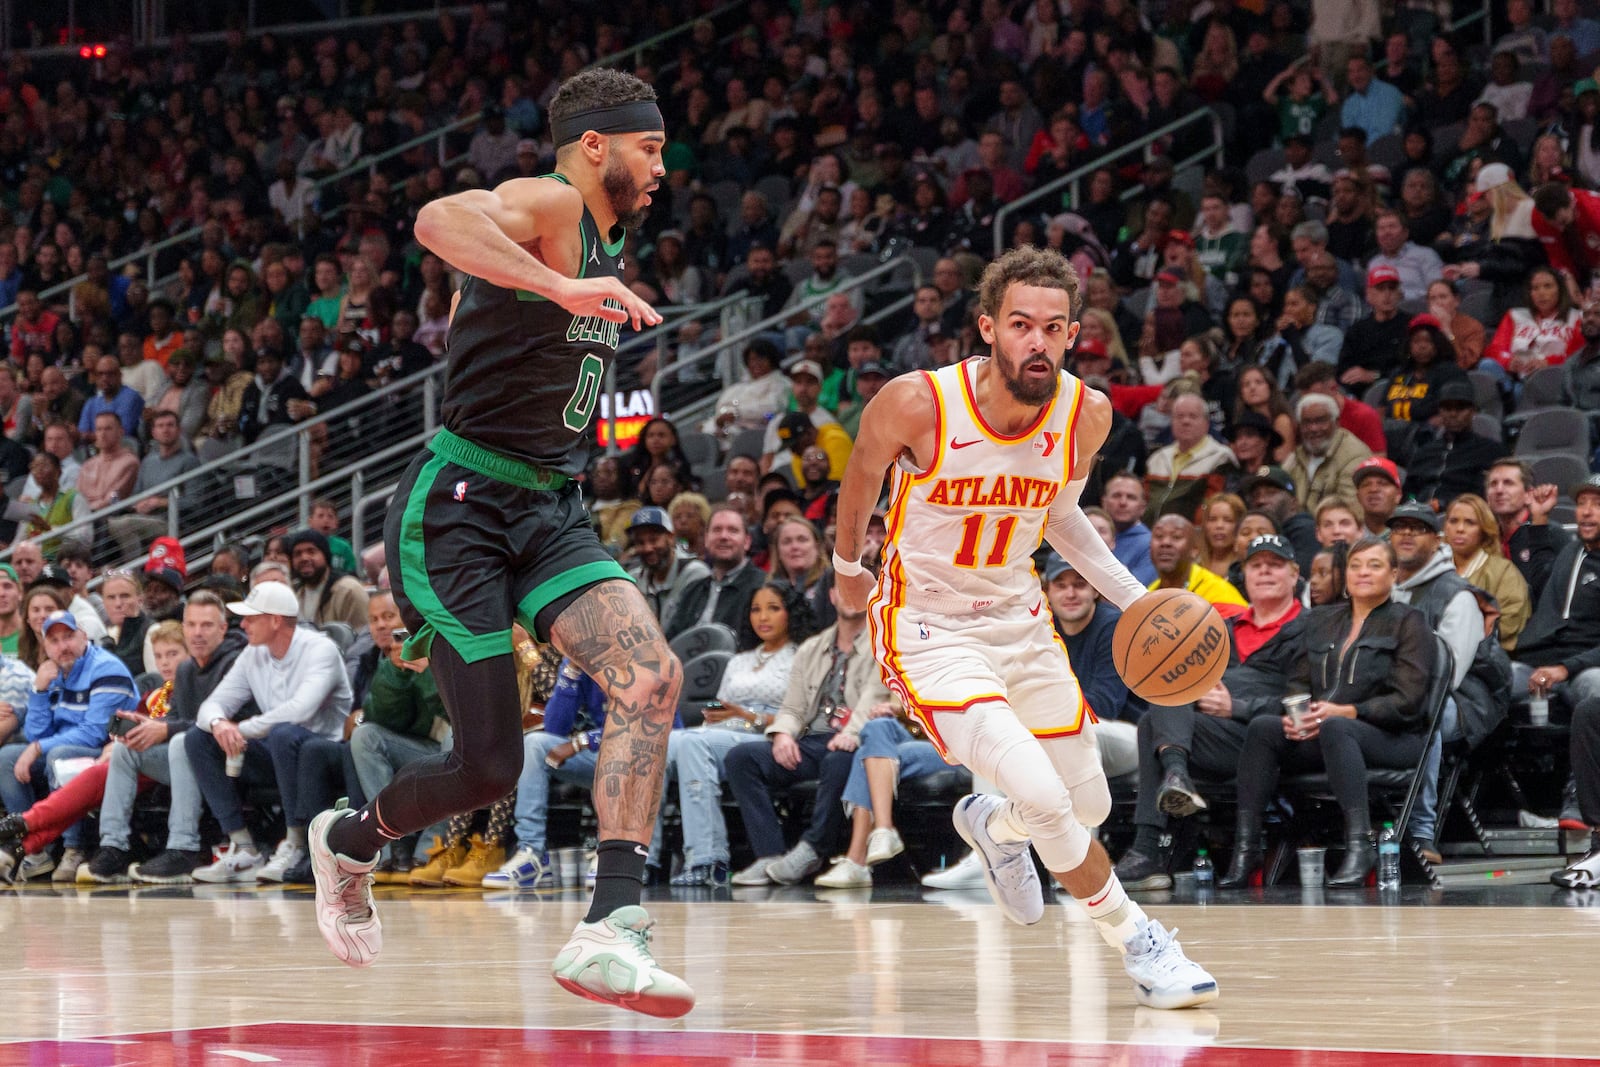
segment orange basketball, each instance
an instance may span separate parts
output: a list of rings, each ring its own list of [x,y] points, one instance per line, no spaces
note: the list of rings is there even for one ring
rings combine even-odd
[[[1210,602],[1187,590],[1168,589],[1149,592],[1124,611],[1115,628],[1113,638],[1113,665],[1134,694],[1155,705],[1174,706],[1195,701],[1220,681],[1230,654],[1230,635],[1222,619]]]

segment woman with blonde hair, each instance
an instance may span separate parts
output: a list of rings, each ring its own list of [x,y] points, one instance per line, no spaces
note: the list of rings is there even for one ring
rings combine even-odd
[[[1444,540],[1450,549],[1457,574],[1494,597],[1500,609],[1500,644],[1508,652],[1515,649],[1519,635],[1531,615],[1531,605],[1526,580],[1516,566],[1502,555],[1499,524],[1484,498],[1470,493],[1455,497],[1444,512]]]
[[[1232,565],[1239,560],[1238,547],[1238,530],[1247,508],[1240,496],[1223,492],[1212,495],[1203,502],[1200,512],[1200,538],[1194,561],[1202,568],[1220,577],[1226,578]]]
[[[1085,306],[1080,314],[1080,340],[1084,338],[1097,338],[1105,344],[1107,353],[1111,358],[1114,369],[1127,370],[1131,364],[1129,356],[1114,318],[1111,313],[1101,308]]]

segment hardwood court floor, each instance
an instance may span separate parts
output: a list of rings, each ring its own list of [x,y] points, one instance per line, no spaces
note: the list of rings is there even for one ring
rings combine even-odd
[[[585,908],[576,892],[491,896],[380,890],[386,953],[370,971],[346,969],[324,950],[305,892],[204,887],[189,889],[24,891],[0,896],[0,942],[11,962],[0,984],[0,1066],[253,1063],[395,1065],[763,1063],[767,1064],[1123,1064],[1250,1065],[1463,1064],[1495,1055],[1549,1063],[1600,1054],[1592,1017],[1600,996],[1600,908],[1150,905],[1219,980],[1223,996],[1206,1011],[1160,1012],[1137,1008],[1119,962],[1073,905],[1061,905],[1028,930],[1006,922],[983,894],[892,894],[863,892],[753,891],[750,899],[654,900],[655,950],[697,990],[698,1007],[683,1021],[653,1020],[589,1003],[562,992],[549,978],[550,961]]]

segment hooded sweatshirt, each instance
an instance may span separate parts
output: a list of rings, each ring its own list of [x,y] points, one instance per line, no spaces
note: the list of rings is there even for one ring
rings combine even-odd
[[[1483,615],[1475,596],[1456,573],[1451,552],[1447,546],[1441,546],[1414,576],[1396,584],[1392,599],[1416,607],[1424,613],[1429,624],[1450,648],[1455,660],[1451,691],[1459,688],[1472,665],[1478,645],[1485,635]],[[1442,578],[1456,591],[1446,599],[1430,594],[1433,583]]]
[[[194,725],[201,704],[214,690],[240,653],[249,644],[242,630],[230,628],[225,634],[222,641],[203,668],[191,658],[179,666],[168,705],[167,724],[170,738]],[[244,709],[243,717],[253,716],[256,712],[253,702]]]

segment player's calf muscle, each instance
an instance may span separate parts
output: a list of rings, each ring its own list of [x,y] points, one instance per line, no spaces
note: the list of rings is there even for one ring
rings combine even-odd
[[[604,836],[647,840],[655,818],[665,771],[665,756],[682,680],[682,670],[647,605],[630,584],[608,581],[587,592],[564,611],[552,630],[553,641],[605,690],[608,697],[607,721],[599,757],[593,794]]]

